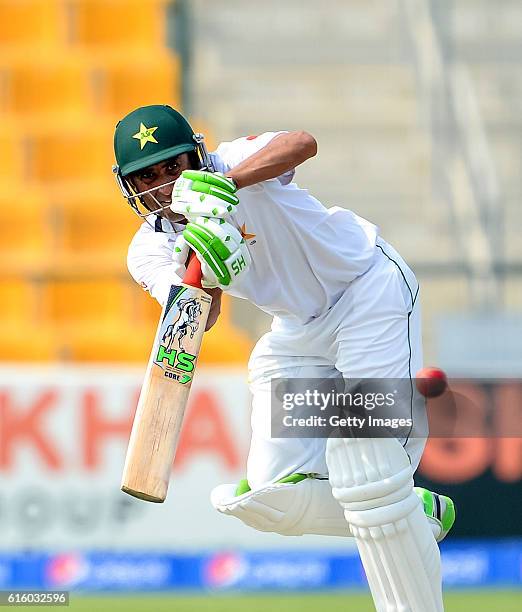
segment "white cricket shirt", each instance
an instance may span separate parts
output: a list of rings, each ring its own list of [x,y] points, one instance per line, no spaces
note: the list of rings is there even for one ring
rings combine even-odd
[[[373,260],[378,227],[348,210],[337,207],[327,209],[305,189],[300,189],[293,181],[292,171],[280,177],[241,189],[238,193],[240,203],[234,219],[242,231],[252,257],[252,266],[244,278],[226,293],[250,301],[269,314],[306,323],[323,313],[333,305],[345,291],[351,281],[368,270]],[[171,259],[176,233],[160,233],[144,222],[131,242],[128,255],[128,268],[133,278],[162,303],[166,300],[170,285],[180,280]],[[216,170],[225,173],[263,147],[281,132],[268,132],[256,137],[241,138],[221,144],[211,156]],[[183,226],[175,226],[174,231],[183,231]]]

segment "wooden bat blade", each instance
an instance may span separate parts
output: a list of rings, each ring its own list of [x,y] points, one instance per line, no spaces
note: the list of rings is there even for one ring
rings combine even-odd
[[[163,502],[166,498],[171,470],[203,336],[212,300],[203,290],[190,285],[183,284],[172,286],[160,320],[140,395],[129,442],[121,485],[122,491],[146,501]]]

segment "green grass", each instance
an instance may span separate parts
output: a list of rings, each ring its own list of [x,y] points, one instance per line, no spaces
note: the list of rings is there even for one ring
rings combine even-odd
[[[245,612],[328,612],[333,612],[339,610],[343,612],[374,612],[374,608],[368,594],[347,594],[261,595],[242,595],[172,596],[165,595],[107,596],[103,597],[72,595],[69,608],[52,608],[82,612]],[[490,612],[494,610],[500,612],[519,612],[522,608],[522,591],[478,591],[449,593],[445,595],[445,612]]]

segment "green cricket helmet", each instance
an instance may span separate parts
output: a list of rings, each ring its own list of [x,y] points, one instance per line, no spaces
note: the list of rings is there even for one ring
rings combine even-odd
[[[196,168],[212,170],[212,164],[204,143],[203,135],[195,133],[185,118],[169,105],[151,105],[137,108],[117,123],[114,136],[114,146],[116,165],[112,168],[123,195],[136,213],[146,219],[149,215],[161,213],[166,207],[158,202],[153,194],[164,185],[137,193],[129,177],[132,173],[158,163],[175,157],[183,153],[189,153]],[[151,194],[157,205],[157,209],[151,210],[145,203],[143,197],[147,193]]]

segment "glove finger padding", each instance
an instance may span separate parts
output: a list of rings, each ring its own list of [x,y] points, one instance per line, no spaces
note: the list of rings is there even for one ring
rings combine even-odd
[[[203,279],[209,288],[215,279],[221,288],[230,288],[231,283],[236,280],[238,276],[246,271],[250,265],[251,258],[243,238],[237,229],[230,224],[221,219],[212,219],[200,217],[196,223],[189,223],[183,233],[186,240],[197,253],[204,266],[210,268],[212,274],[206,274],[203,267]]]
[[[239,199],[235,194],[237,189],[233,181],[225,176],[221,173],[211,173],[204,171],[187,170],[182,173],[182,178],[192,180],[191,190],[206,194],[214,195],[235,206],[239,203]]]
[[[170,207],[172,211],[183,215],[192,222],[199,216],[226,218],[234,214],[235,208],[239,203],[239,198],[235,195],[236,189],[234,182],[221,174],[194,170],[185,170],[175,183],[172,192],[172,203]]]
[[[184,279],[190,247],[183,234],[179,234],[176,239],[174,246],[172,257],[173,263],[173,271],[180,279]],[[220,287],[217,277],[200,254],[196,251],[194,251],[200,261],[202,273],[202,286],[206,288]]]
[[[226,249],[229,253],[227,258],[223,260],[229,270],[232,280],[250,267],[252,260],[247,246],[241,234],[237,228],[221,219],[217,219],[197,218],[196,224],[205,228],[216,236],[226,248],[223,251],[223,255],[227,256]]]
[[[192,224],[200,229],[201,232],[206,234],[210,238],[217,238],[225,248],[218,246],[220,255],[223,258],[228,257],[230,254],[238,249],[243,239],[240,232],[236,227],[222,219],[216,218],[198,217]]]
[[[213,185],[227,191],[232,194],[238,191],[233,181],[220,172],[213,173],[199,170],[184,170],[182,176],[193,181],[198,181],[212,185]]]
[[[235,205],[226,202],[222,199],[214,195],[208,195],[191,190],[186,190],[179,196],[172,196],[172,201],[170,208],[173,212],[184,215],[190,221],[194,221],[197,217],[202,216],[220,218],[230,218],[235,212]]]

